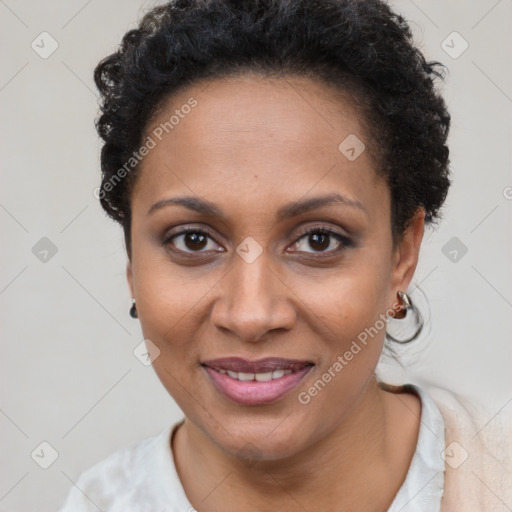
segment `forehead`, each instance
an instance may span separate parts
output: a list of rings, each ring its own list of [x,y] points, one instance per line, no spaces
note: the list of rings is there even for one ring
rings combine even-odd
[[[151,125],[157,127],[168,121],[173,113],[179,113],[193,97],[198,103],[189,113],[182,115],[171,131],[175,136],[175,145],[186,143],[188,147],[203,146],[210,143],[220,147],[242,145],[248,149],[257,145],[281,145],[283,150],[289,148],[299,152],[304,145],[337,151],[340,136],[356,133],[365,138],[359,118],[347,94],[329,85],[303,77],[292,76],[272,78],[254,74],[242,74],[198,83],[183,90],[164,101]],[[187,117],[194,121],[184,122]]]
[[[343,141],[348,140],[357,152],[370,144],[359,115],[348,97],[332,87],[303,77],[269,78],[250,74],[197,83],[168,98],[148,125],[145,136],[153,139],[156,145],[143,160],[140,169],[141,175],[134,196],[146,202],[160,200],[165,193],[184,192],[231,203],[251,190],[251,197],[273,204],[273,200],[298,198],[310,193],[338,192],[367,204],[369,209],[375,204],[375,194],[382,194],[383,184],[375,172],[373,163],[367,151],[363,151],[356,159],[348,158]]]

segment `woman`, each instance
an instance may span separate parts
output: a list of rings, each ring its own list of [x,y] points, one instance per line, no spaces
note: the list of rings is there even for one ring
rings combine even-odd
[[[184,413],[184,419],[157,435],[114,454],[81,475],[61,511],[229,511],[304,510],[413,511],[491,510],[511,501],[507,481],[500,482],[507,459],[497,460],[491,440],[483,437],[497,427],[478,433],[473,413],[451,393],[409,385],[394,387],[378,381],[374,373],[387,335],[391,344],[412,341],[422,329],[422,317],[406,292],[414,274],[425,225],[436,221],[450,185],[446,140],[451,119],[434,83],[442,75],[439,63],[429,63],[413,45],[407,23],[379,0],[178,0],[149,11],[138,28],[127,33],[119,50],[99,63],[94,76],[102,97],[102,114],[96,127],[103,140],[100,200],[106,212],[123,226],[128,257],[127,278],[134,301],[130,313],[141,322],[150,360],[160,380]]]

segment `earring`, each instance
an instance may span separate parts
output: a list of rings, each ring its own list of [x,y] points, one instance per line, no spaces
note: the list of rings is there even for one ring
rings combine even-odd
[[[138,318],[138,314],[137,312],[135,299],[132,299],[132,305],[130,309],[130,316],[133,318]]]
[[[423,318],[419,310],[412,302],[410,298],[406,293],[399,291],[397,294],[403,304],[402,309],[404,312],[404,316],[400,318],[389,317],[388,326],[386,329],[386,334],[392,341],[403,344],[407,343],[418,337],[423,327]]]

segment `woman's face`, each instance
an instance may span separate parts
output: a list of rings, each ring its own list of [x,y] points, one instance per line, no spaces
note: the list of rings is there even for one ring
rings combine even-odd
[[[406,236],[401,252],[392,248],[390,194],[385,181],[378,177],[364,144],[369,145],[366,134],[348,100],[329,87],[304,78],[268,79],[250,75],[195,84],[171,98],[146,129],[148,153],[141,162],[140,175],[132,194],[132,256],[127,271],[144,336],[159,348],[153,365],[160,379],[194,427],[225,452],[235,455],[279,459],[308,448],[340,426],[368,387],[383,346],[386,313],[396,302],[396,291],[406,289],[414,270],[421,235],[409,249]]]

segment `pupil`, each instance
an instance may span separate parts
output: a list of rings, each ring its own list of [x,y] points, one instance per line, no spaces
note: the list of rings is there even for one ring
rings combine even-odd
[[[189,249],[202,249],[206,244],[206,236],[202,235],[203,234],[191,233],[187,233],[185,239],[185,243]]]
[[[329,235],[320,233],[321,234],[316,234],[310,235],[310,246],[315,249],[318,249],[322,251],[328,248],[329,244],[324,242],[328,241]],[[315,244],[319,245],[321,247],[315,247]],[[313,240],[313,243],[311,243],[311,240]]]

